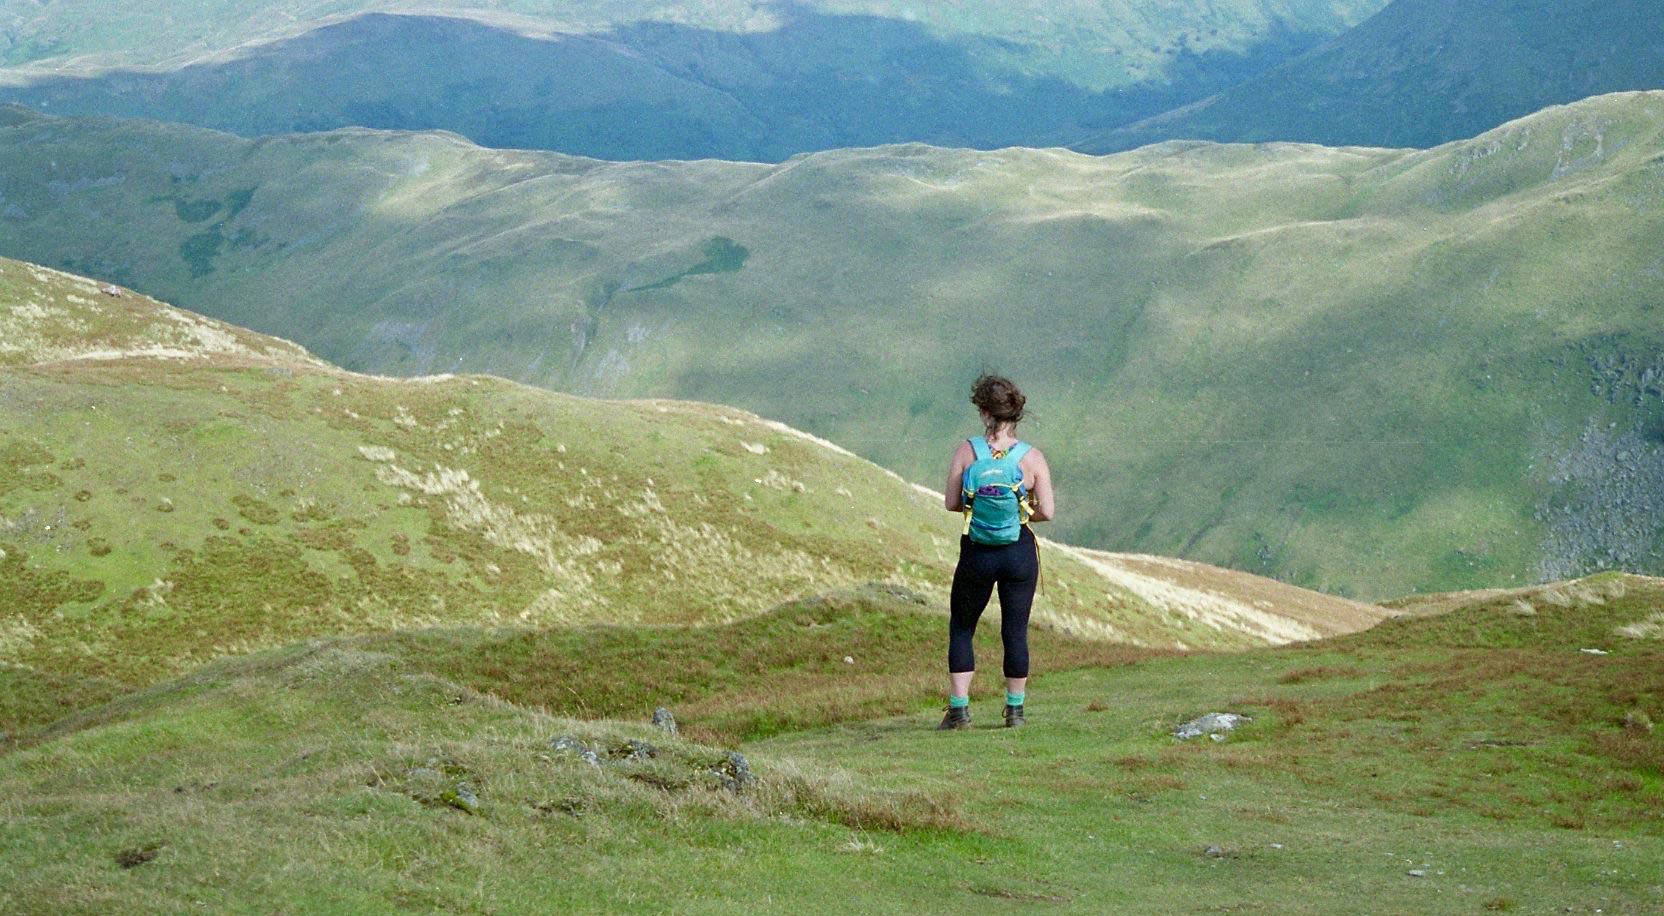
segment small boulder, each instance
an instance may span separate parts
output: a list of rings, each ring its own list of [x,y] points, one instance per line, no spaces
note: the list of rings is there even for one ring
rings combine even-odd
[[[1243,723],[1251,721],[1251,717],[1230,713],[1209,713],[1184,723],[1172,732],[1173,737],[1182,740],[1189,740],[1205,735],[1216,736],[1214,740],[1222,740],[1224,734],[1233,730]]]
[[[101,292],[108,296],[116,298],[121,298],[124,294],[121,289],[113,285],[108,284],[101,287]]]
[[[612,759],[627,761],[642,761],[656,758],[658,754],[658,749],[649,743],[635,739],[629,739],[614,748],[609,755]]]
[[[470,815],[478,815],[480,806],[480,800],[474,788],[468,782],[459,782],[439,794],[439,800],[447,805]]]
[[[676,737],[678,733],[677,723],[673,714],[668,708],[660,706],[654,709],[652,716],[652,724],[665,732],[672,738]]]
[[[550,747],[557,752],[570,753],[593,766],[599,766],[601,762],[598,754],[582,742],[569,736],[560,736],[550,741]]]
[[[716,776],[724,789],[738,794],[754,785],[756,779],[750,768],[747,758],[737,751],[729,751],[723,760],[710,771]]]

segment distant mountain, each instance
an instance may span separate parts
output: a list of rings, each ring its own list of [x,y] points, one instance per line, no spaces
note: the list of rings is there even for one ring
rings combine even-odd
[[[884,0],[770,4],[721,0],[670,9],[655,3],[441,3],[415,15],[390,2],[263,4],[259,17],[217,4],[180,16],[178,4],[87,3],[0,4],[10,47],[0,46],[0,98],[63,114],[98,114],[175,121],[256,136],[347,127],[451,130],[487,146],[548,149],[608,159],[716,158],[778,161],[798,152],[909,141],[958,146],[1058,145],[1084,132],[1122,124],[1204,97],[1307,50],[1378,9],[1384,0],[1185,1],[1156,10],[1126,2],[1018,3],[980,12],[945,3],[917,4]]]
[[[607,163],[543,153],[484,150],[447,135],[355,131],[257,141],[167,125],[0,114],[0,252],[131,285],[235,323],[289,338],[350,369],[407,375],[482,371],[571,392],[618,397],[672,396],[739,405],[841,443],[913,480],[938,488],[950,445],[968,432],[967,385],[981,367],[1004,367],[1026,386],[1035,411],[1024,432],[1045,448],[1065,490],[1058,535],[1094,547],[1182,556],[1370,597],[1554,579],[1605,567],[1664,572],[1664,336],[1655,311],[1664,294],[1664,213],[1656,197],[1664,145],[1664,92],[1603,97],[1541,113],[1468,141],[1424,152],[1171,144],[1099,159],[1056,150],[980,152],[908,146],[807,155],[777,166],[728,163]]]
[[[1322,47],[1203,101],[1072,144],[1084,152],[1105,153],[1170,139],[1201,139],[1230,142],[1300,141],[1339,146],[1429,147],[1467,137],[1541,109],[1603,93],[1664,88],[1664,12],[1654,0],[1476,0],[1459,4],[1436,0],[1395,0],[1377,15]]]
[[[573,398],[482,376],[396,380],[343,373],[290,344],[168,307],[125,290],[13,261],[0,263],[0,686],[27,682],[65,700],[139,686],[217,657],[319,636],[447,626],[524,627],[589,624],[710,624],[751,620],[793,600],[864,587],[943,610],[958,524],[929,496],[838,448],[740,411],[684,402],[604,402]],[[1384,611],[1244,575],[1052,548],[1044,549],[1049,590],[1036,607],[1036,623],[1083,640],[1226,647],[1285,642],[1358,629],[1382,618]],[[0,699],[0,730],[43,712]]]

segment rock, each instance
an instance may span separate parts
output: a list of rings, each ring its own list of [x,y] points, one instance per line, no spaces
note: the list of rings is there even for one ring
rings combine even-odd
[[[1427,877],[1427,872],[1423,869],[1411,869],[1406,874],[1411,877],[1422,878]]]
[[[459,782],[439,794],[439,800],[447,805],[472,815],[479,814],[480,800],[474,788],[468,782]]]
[[[575,755],[585,762],[593,766],[599,766],[601,762],[598,754],[582,742],[569,736],[560,736],[550,741],[550,747],[557,752],[570,753]]]
[[[1597,655],[1604,655],[1611,654],[1607,651],[1596,648],[1583,648],[1579,650],[1584,654]]]
[[[1243,723],[1251,721],[1251,717],[1230,713],[1208,713],[1198,718],[1182,724],[1172,733],[1173,737],[1182,740],[1188,740],[1205,735],[1213,736],[1215,740],[1223,740],[1224,734],[1230,732]]]
[[[1224,858],[1227,854],[1223,847],[1216,845],[1208,845],[1204,851],[1204,855],[1211,858]]]
[[[737,751],[729,751],[722,762],[711,770],[721,783],[723,788],[730,792],[739,793],[751,787],[756,781],[746,757]]]
[[[652,715],[652,724],[666,732],[671,737],[677,737],[678,730],[674,714],[666,707],[656,707]]]
[[[629,739],[622,744],[614,748],[608,755],[613,758],[628,761],[639,761],[652,759],[658,756],[658,749],[649,743],[635,739]]]
[[[104,285],[101,289],[102,293],[110,297],[121,298],[124,294],[121,289],[113,285]]]
[[[847,665],[853,665],[854,661],[853,657],[849,656],[845,656],[842,661]]]

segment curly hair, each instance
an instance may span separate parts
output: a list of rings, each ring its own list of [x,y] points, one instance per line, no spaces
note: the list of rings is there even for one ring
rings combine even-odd
[[[973,385],[970,398],[971,402],[996,422],[1015,424],[1023,419],[1026,399],[1014,383],[1004,376],[986,373],[977,378]]]

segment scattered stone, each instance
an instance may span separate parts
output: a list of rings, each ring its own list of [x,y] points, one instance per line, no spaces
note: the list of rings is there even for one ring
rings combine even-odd
[[[652,724],[664,731],[671,737],[676,737],[678,733],[678,727],[673,713],[667,707],[656,707],[652,715]]]
[[[107,284],[101,287],[101,292],[108,296],[116,298],[121,298],[124,294],[122,290],[116,286]]]
[[[1224,734],[1233,730],[1243,723],[1251,721],[1251,717],[1230,713],[1208,713],[1198,718],[1182,724],[1172,733],[1173,737],[1182,740],[1189,740],[1205,735],[1210,735],[1216,740],[1224,740]]]
[[[711,770],[721,783],[723,788],[730,792],[739,793],[751,787],[755,782],[755,777],[750,768],[747,758],[737,751],[729,751],[722,762]]]
[[[849,656],[845,656],[842,661],[847,665],[853,665],[854,661],[853,657]]]
[[[1225,849],[1218,845],[1208,845],[1204,851],[1204,856],[1211,858],[1224,858],[1228,855]]]
[[[611,758],[627,761],[642,761],[656,758],[658,754],[658,749],[649,743],[635,739],[629,739],[622,744],[614,748],[609,755]]]
[[[1585,654],[1596,655],[1604,655],[1611,654],[1607,651],[1596,648],[1582,648],[1580,651]]]
[[[592,749],[577,739],[567,736],[560,736],[550,741],[550,746],[554,751],[571,753],[593,766],[598,766],[602,763],[598,754]]]
[[[479,814],[480,800],[474,788],[468,782],[459,782],[439,794],[439,799],[442,803],[471,815]]]
[[[1419,869],[1410,869],[1406,874],[1411,877],[1422,878],[1427,876],[1426,870],[1417,868]]]

